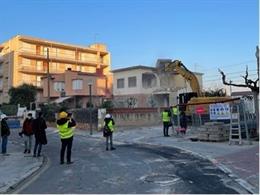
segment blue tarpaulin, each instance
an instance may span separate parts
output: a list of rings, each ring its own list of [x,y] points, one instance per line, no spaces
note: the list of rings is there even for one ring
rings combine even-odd
[[[21,127],[20,122],[20,120],[16,119],[9,119],[8,118],[7,123],[10,129],[11,128],[20,128]]]

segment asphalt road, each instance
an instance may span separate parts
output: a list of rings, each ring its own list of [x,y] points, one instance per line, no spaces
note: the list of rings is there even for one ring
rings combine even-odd
[[[48,131],[48,145],[44,146],[42,154],[48,156],[48,168],[35,179],[28,182],[19,192],[28,194],[33,193],[40,194],[49,193],[87,193],[96,194],[101,193],[105,194],[128,193],[165,193],[194,194],[198,193],[209,194],[230,194],[239,193],[238,185],[225,174],[208,161],[180,150],[168,147],[144,145],[119,144],[115,144],[117,150],[113,151],[105,151],[105,140],[75,135],[73,144],[72,159],[75,164],[67,165],[68,164],[60,165],[59,160],[60,141],[57,133]]]

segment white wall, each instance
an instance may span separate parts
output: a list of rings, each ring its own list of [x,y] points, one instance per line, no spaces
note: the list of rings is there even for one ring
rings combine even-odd
[[[156,87],[145,89],[142,86],[142,74],[147,72],[152,73],[152,70],[146,69],[135,69],[133,70],[126,70],[128,71],[117,72],[113,73],[113,94],[116,95],[122,95],[141,94],[150,94],[156,89],[159,87],[160,82],[157,76],[157,83]],[[136,76],[136,87],[133,87],[129,88],[128,85],[128,77],[133,77]],[[117,88],[117,79],[121,79],[119,78],[124,78],[124,88]]]
[[[113,94],[116,95],[121,95],[142,94],[149,94],[153,93],[156,89],[169,88],[183,88],[177,92],[180,93],[192,92],[189,82],[184,79],[181,75],[171,74],[173,75],[160,75],[159,79],[158,75],[151,70],[149,69],[132,69],[134,70],[129,70],[117,72],[113,73]],[[156,87],[149,88],[147,89],[143,88],[142,83],[142,74],[145,73],[153,73],[156,77],[156,83],[157,81]],[[136,87],[133,87],[129,88],[128,85],[128,77],[134,77],[132,76],[136,76],[137,80],[137,84]],[[117,88],[117,79],[121,79],[119,78],[124,78],[124,88]],[[195,74],[198,80],[201,90],[202,88],[202,75],[200,74]],[[162,82],[162,86],[161,87],[160,82]]]

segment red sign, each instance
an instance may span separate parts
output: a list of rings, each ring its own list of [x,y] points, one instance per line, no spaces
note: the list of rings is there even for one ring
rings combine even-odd
[[[196,112],[197,114],[201,114],[205,113],[205,110],[203,106],[197,106],[196,108]]]

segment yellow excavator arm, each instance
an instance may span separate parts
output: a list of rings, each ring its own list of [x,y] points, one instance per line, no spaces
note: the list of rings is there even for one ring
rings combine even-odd
[[[201,89],[200,91],[200,86],[197,78],[194,74],[194,73],[187,69],[185,65],[180,61],[179,60],[175,60],[169,63],[165,64],[165,71],[168,72],[176,72],[183,76],[183,78],[187,80],[189,83],[193,92],[196,92],[199,97],[202,96]]]

